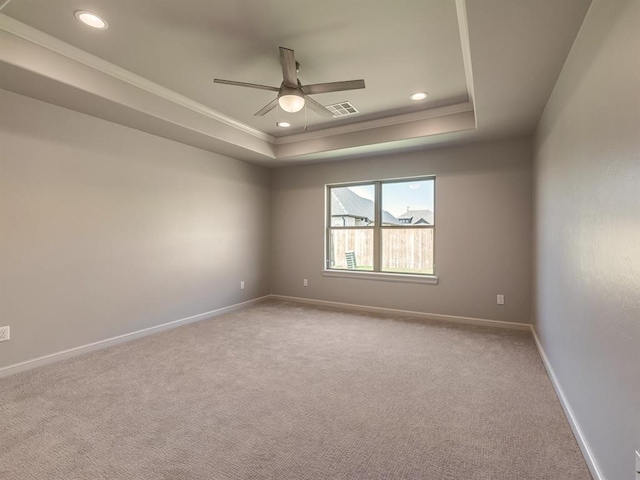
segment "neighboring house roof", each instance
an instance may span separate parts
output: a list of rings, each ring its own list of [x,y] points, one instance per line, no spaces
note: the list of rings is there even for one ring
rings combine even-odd
[[[433,211],[426,209],[410,210],[409,208],[406,212],[397,218],[401,220],[408,219],[410,224],[426,224],[433,225]]]
[[[347,216],[363,218],[370,222],[374,221],[374,205],[373,201],[360,196],[348,188],[331,188],[331,210],[332,216]],[[383,224],[398,224],[400,223],[395,216],[386,211],[382,211],[382,218]]]

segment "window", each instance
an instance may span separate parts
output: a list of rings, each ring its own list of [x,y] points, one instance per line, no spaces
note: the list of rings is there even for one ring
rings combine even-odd
[[[402,274],[424,276],[434,276],[435,176],[327,186],[326,271],[359,273],[374,272],[389,274]]]

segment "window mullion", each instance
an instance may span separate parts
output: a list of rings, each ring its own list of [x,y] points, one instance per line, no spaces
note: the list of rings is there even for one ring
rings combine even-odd
[[[374,196],[375,200],[374,205],[375,210],[374,213],[374,228],[373,237],[374,235],[373,245],[374,261],[373,270],[377,272],[381,271],[381,254],[382,250],[381,245],[381,236],[382,214],[382,205],[381,182],[374,182]]]

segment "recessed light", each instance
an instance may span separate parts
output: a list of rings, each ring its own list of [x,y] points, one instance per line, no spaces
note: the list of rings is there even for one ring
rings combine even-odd
[[[425,92],[416,92],[411,95],[410,98],[415,101],[423,100],[423,99],[427,98],[428,94]]]
[[[276,125],[278,127],[287,128],[291,126],[292,125],[288,122],[277,122]]]
[[[108,23],[104,19],[97,15],[91,12],[85,11],[76,11],[74,15],[78,20],[87,25],[93,28],[99,29],[103,29],[103,30],[108,28]]]

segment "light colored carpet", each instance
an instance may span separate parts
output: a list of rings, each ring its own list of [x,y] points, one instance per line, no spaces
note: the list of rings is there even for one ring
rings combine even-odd
[[[535,479],[566,480],[591,478],[528,332],[416,321],[270,301],[250,308],[37,369],[0,380],[0,479],[181,479],[457,479]]]

